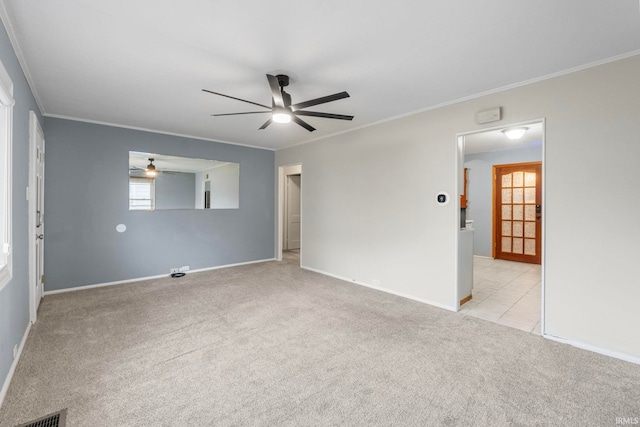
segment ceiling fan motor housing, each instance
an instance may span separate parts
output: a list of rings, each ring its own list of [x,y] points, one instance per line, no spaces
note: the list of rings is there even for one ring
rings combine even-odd
[[[280,87],[285,87],[289,85],[289,78],[287,75],[279,74],[277,75],[276,76],[277,80]]]

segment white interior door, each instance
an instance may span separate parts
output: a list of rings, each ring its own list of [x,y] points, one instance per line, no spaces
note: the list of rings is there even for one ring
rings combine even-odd
[[[43,132],[35,114],[31,111],[30,116],[30,161],[29,194],[30,260],[30,313],[31,321],[35,322],[37,318],[37,309],[44,293],[44,208],[45,141]]]
[[[301,192],[301,175],[288,175],[286,183],[286,222],[286,247],[288,250],[300,248],[300,232],[301,210],[300,196]]]

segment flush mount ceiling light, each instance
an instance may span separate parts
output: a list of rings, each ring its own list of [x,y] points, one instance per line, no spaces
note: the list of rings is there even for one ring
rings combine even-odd
[[[157,175],[156,166],[153,164],[154,158],[149,158],[148,160],[150,161],[149,166],[148,164],[145,170],[146,177],[147,176],[152,177],[156,177]]]
[[[503,133],[511,140],[516,140],[521,138],[528,129],[527,127],[513,127],[515,128],[510,128],[502,130]]]

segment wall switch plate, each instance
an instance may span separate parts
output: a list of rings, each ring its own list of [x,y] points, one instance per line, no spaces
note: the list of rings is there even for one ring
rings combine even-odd
[[[18,344],[14,345],[13,350],[13,358],[15,359],[17,355],[18,349],[17,345]]]
[[[170,274],[178,273],[180,269],[178,268],[171,268],[170,270]]]
[[[183,266],[179,268],[179,272],[184,272],[189,271],[189,266]]]

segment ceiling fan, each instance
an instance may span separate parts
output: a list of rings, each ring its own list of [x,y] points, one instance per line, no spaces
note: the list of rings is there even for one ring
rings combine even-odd
[[[275,75],[266,74],[272,94],[272,107],[254,102],[212,91],[205,89],[201,89],[205,92],[256,105],[267,109],[267,111],[256,111],[220,114],[214,114],[211,116],[225,116],[270,113],[273,115],[258,129],[262,130],[269,126],[272,122],[283,123],[294,122],[311,132],[316,129],[310,125],[298,116],[305,116],[344,120],[352,120],[354,116],[302,110],[305,108],[338,100],[350,97],[346,91],[294,104],[291,103],[291,96],[283,88],[289,85],[289,76],[281,74]]]
[[[130,165],[129,170],[129,174],[136,176],[156,177],[160,172],[154,164],[155,158],[148,158],[149,164],[144,167],[137,166],[133,165]]]

